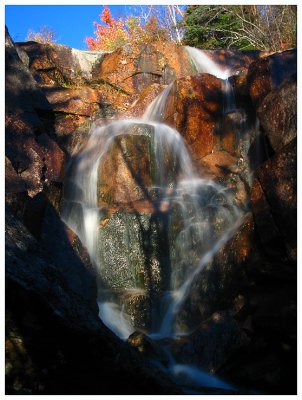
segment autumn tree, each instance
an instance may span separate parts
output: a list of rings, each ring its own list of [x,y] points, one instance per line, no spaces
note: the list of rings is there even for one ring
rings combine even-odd
[[[114,50],[117,48],[122,46],[129,41],[129,36],[124,23],[121,19],[115,20],[111,15],[110,10],[108,6],[104,6],[104,8],[100,16],[101,21],[105,24],[105,26],[97,22],[93,22],[96,28],[95,33],[95,38],[90,37],[86,38],[87,47],[91,50]]]
[[[296,6],[284,5],[265,5],[261,6],[253,5],[200,5],[196,6],[188,6],[185,17],[186,33],[184,39],[186,44],[193,46],[205,48],[235,48],[243,50],[254,49],[275,51],[296,46],[296,37],[297,13]]]
[[[104,6],[103,10],[100,17],[102,23],[93,22],[96,28],[94,38],[90,37],[86,38],[86,42],[89,49],[94,50],[113,50],[126,44],[129,43],[133,46],[145,43],[148,43],[160,40],[180,43],[183,36],[183,27],[178,23],[183,14],[183,10],[178,6],[173,5],[161,6],[151,6],[140,6],[140,12],[135,15],[131,15],[122,20],[121,18],[117,20],[112,17],[108,6]]]
[[[57,42],[55,38],[56,34],[55,33],[50,27],[46,26],[41,26],[38,32],[36,32],[32,30],[28,30],[27,36],[25,40],[28,41],[33,41],[44,44],[51,43],[49,44]]]

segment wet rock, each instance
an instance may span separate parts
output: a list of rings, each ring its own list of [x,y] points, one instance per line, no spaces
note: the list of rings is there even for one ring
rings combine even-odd
[[[239,159],[224,151],[216,151],[202,158],[198,163],[198,168],[202,177],[212,179],[227,188],[232,195],[238,206],[242,209],[246,209],[249,199],[250,190],[246,170],[246,166],[243,159]]]
[[[176,152],[174,154],[165,142],[164,137],[159,145],[163,147],[159,151],[163,151],[162,162],[158,157],[158,150],[154,130],[155,129],[152,125],[138,124],[121,128],[121,134],[115,137],[110,144],[108,150],[102,159],[99,166],[98,191],[98,203],[100,208],[104,204],[127,204],[131,207],[135,202],[144,200],[147,207],[152,210],[156,204],[152,202],[158,198],[153,186],[173,186],[176,180],[179,168],[179,164]]]
[[[174,84],[168,98],[164,117],[164,121],[179,131],[185,140],[191,151],[193,160],[198,160],[211,153],[215,148],[215,144],[219,142],[215,131],[217,121],[221,118],[222,108],[222,84],[220,79],[208,74],[202,74],[193,78],[192,76],[177,80]]]
[[[257,175],[266,198],[270,206],[271,212],[275,222],[282,236],[287,249],[288,256],[293,260],[296,260],[297,233],[297,227],[296,223],[297,219],[297,157],[296,140],[294,139],[279,153],[265,162],[257,171]]]
[[[135,201],[149,198],[148,188],[153,185],[152,178],[152,169],[155,169],[152,165],[155,161],[152,156],[152,143],[151,134],[152,128],[146,125],[141,125],[137,128],[131,128],[132,135],[127,134],[116,137],[106,154],[99,167],[99,174],[98,195],[99,207],[104,202],[109,204],[122,203],[130,203]]]
[[[206,371],[213,373],[217,371],[231,356],[245,346],[249,341],[247,336],[240,328],[238,324],[229,312],[223,311],[221,312],[216,312],[200,324],[196,330],[188,336],[182,339],[177,340],[174,344],[175,356],[178,361],[187,364],[193,364],[201,368]]]
[[[213,257],[213,261],[206,265],[202,271],[197,277],[192,286],[189,298],[184,306],[183,315],[184,320],[188,319],[190,314],[195,315],[196,320],[203,320],[207,318],[216,310],[223,310],[230,309],[233,299],[239,294],[243,292],[247,284],[247,280],[245,264],[248,262],[252,247],[253,227],[253,220],[251,215],[248,215],[236,232],[229,240]]]
[[[162,238],[167,237],[166,215],[132,212],[120,210],[101,220],[98,231],[98,277],[100,285],[105,291],[101,293],[102,301],[114,301],[121,306],[125,305],[125,311],[136,328],[150,329],[158,318],[151,314],[151,306],[155,310],[163,292],[169,285],[169,252],[167,248],[167,241]]]
[[[153,83],[152,85],[146,86],[132,104],[129,111],[126,115],[130,114],[130,116],[138,118],[138,117],[142,117],[147,108],[156,97],[164,90],[165,86],[157,83]]]
[[[50,261],[49,256],[18,220],[7,209],[6,216],[6,348],[6,394],[78,394],[151,393],[181,393],[181,390],[171,383],[168,377],[151,365],[137,353],[122,342],[105,327],[98,317],[97,309],[93,308],[82,296],[71,289],[70,284]],[[60,251],[64,253],[66,244],[62,242]],[[117,378],[119,385],[113,384]]]
[[[279,152],[287,144],[296,137],[297,133],[297,84],[294,78],[293,78],[283,83],[280,87],[270,92],[262,101],[257,109],[257,113],[260,123],[269,139],[270,144],[275,152]]]
[[[242,148],[244,146],[246,139],[246,122],[247,116],[245,112],[241,109],[242,110],[238,110],[229,112],[224,114],[222,118],[220,127],[219,131],[220,141],[220,148],[225,151],[236,157],[240,157],[242,153]]]
[[[153,360],[158,363],[159,362],[165,365],[169,365],[169,356],[164,347],[165,342],[166,341],[162,340],[163,344],[157,341],[154,341],[149,337],[143,333],[138,331],[134,331],[129,337],[127,341],[129,344],[135,348],[146,357]]]
[[[210,178],[214,179],[218,177],[223,177],[227,173],[232,171],[237,172],[237,159],[226,152],[222,151],[217,151],[202,158],[199,163],[203,175]]]

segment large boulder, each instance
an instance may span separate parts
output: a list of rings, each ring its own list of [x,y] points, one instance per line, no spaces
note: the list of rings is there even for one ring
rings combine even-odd
[[[221,118],[222,112],[222,81],[214,76],[207,74],[202,74],[198,76],[189,76],[175,81],[169,94],[163,120],[170,125],[179,131],[184,138],[191,151],[193,160],[199,160],[203,157],[211,153],[215,147],[219,142],[216,131],[215,132],[217,121]]]
[[[277,153],[281,151],[283,147],[293,140],[297,134],[297,86],[296,79],[291,79],[287,80],[279,87],[270,92],[262,101],[257,109],[257,113],[260,123],[266,134],[273,149]]]
[[[185,76],[188,72],[192,70],[187,54],[184,48],[169,43],[161,42],[157,42],[152,44],[141,45],[137,47],[125,46],[125,47],[105,56],[104,60],[100,64],[96,66],[93,72],[94,79],[102,79],[105,81],[117,86],[122,90],[129,94],[139,93],[147,86],[153,83],[168,84],[178,77]]]
[[[297,53],[295,49],[282,52],[278,52],[266,57],[258,59],[250,65],[246,79],[247,91],[256,107],[266,95],[274,88],[280,86],[289,76],[296,74],[297,62]]]
[[[274,221],[282,236],[287,249],[289,259],[296,260],[297,242],[297,146],[295,138],[277,154],[265,162],[257,171],[257,175],[266,198],[269,204]]]
[[[204,50],[207,55],[217,64],[221,67],[233,71],[231,72],[239,71],[243,69],[248,68],[251,63],[258,59],[261,54],[259,51],[239,51],[219,49],[220,50]]]
[[[212,261],[207,263],[204,268],[194,281],[187,301],[184,307],[184,313],[182,318],[188,319],[189,315],[194,315],[197,320],[202,321],[210,317],[212,313],[218,310],[228,310],[232,308],[233,301],[241,292],[245,290],[247,283],[246,266],[253,250],[253,234],[254,226],[252,216],[248,215],[243,221],[241,225],[233,235],[216,253],[213,257]]]
[[[99,164],[98,187],[98,203],[100,207],[104,204],[118,205],[122,204],[132,208],[136,201],[145,201],[145,205],[154,211],[156,207],[154,201],[158,198],[156,187],[174,187],[177,179],[181,162],[178,150],[177,145],[169,142],[169,138],[164,136],[163,127],[155,127],[151,125],[140,123],[142,124],[131,124],[121,125],[120,130],[120,134],[114,137],[110,143],[103,145],[108,147],[107,151],[101,159]],[[175,133],[175,142],[178,139]],[[110,125],[105,129],[110,130]]]

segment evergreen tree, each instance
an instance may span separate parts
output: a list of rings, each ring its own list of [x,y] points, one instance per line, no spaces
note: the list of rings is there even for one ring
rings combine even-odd
[[[277,5],[273,6],[269,5],[260,6],[252,5],[200,5],[196,6],[189,6],[186,11],[184,22],[186,26],[186,33],[184,39],[185,44],[206,49],[215,48],[229,48],[245,50],[255,49],[264,50],[273,50],[273,51],[296,46],[296,21],[297,13],[296,6],[282,5]]]

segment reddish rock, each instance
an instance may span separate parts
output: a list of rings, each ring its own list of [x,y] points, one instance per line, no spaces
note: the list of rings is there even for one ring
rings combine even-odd
[[[101,63],[94,68],[93,75],[94,81],[101,80],[105,81],[113,85],[117,90],[120,89],[129,95],[138,94],[147,86],[154,83],[164,84],[168,84],[176,78],[187,75],[191,69],[190,63],[186,52],[184,48],[169,43],[161,42],[154,43],[131,48],[127,46],[112,53],[105,55]]]
[[[153,83],[143,89],[138,98],[137,97],[131,105],[129,111],[125,114],[123,115],[128,116],[135,117],[137,118],[142,117],[147,108],[158,95],[164,90],[165,86],[157,83]]]
[[[43,85],[56,86],[58,85],[67,87],[74,86],[78,86],[83,84],[85,80],[91,78],[91,73],[93,66],[101,60],[103,56],[103,52],[99,51],[83,51],[71,48],[67,46],[56,44],[43,44],[35,42],[25,42],[23,43],[17,43],[18,51],[22,51],[26,53],[29,59],[30,70],[38,82]]]
[[[37,138],[38,143],[40,148],[40,156],[44,162],[44,166],[42,171],[42,175],[41,179],[54,182],[63,182],[65,174],[65,160],[66,158],[64,152],[60,148],[57,143],[52,140],[49,136],[44,133]]]
[[[99,169],[98,199],[100,208],[103,203],[113,205],[117,205],[121,204],[135,207],[146,208],[152,211],[153,207],[152,201],[157,197],[152,187],[158,183],[158,177],[159,171],[156,171],[155,151],[152,138],[153,132],[153,127],[149,125],[139,124],[128,128],[128,133],[118,135],[113,141],[109,150],[104,156],[100,164]],[[164,178],[167,185],[175,181],[177,172],[177,164],[176,155],[165,153],[164,165],[163,166],[166,172]]]
[[[286,145],[297,136],[297,84],[295,79],[285,81],[279,88],[278,88],[270,92],[262,101],[257,109],[257,115],[261,125],[265,132],[274,151],[279,152]]]
[[[69,114],[74,114],[80,116],[91,116],[95,113],[100,110],[100,104],[103,100],[103,98],[99,92],[88,87],[83,87],[78,89],[56,88],[44,88],[43,90],[46,96],[54,111]]]
[[[260,52],[256,50],[257,51],[241,51],[225,50],[221,49],[219,50],[204,50],[209,57],[222,68],[228,69],[232,71],[236,71],[248,68],[250,64],[259,58]]]
[[[209,74],[204,74],[194,77],[188,77],[175,81],[167,101],[167,106],[165,112],[164,121],[175,128],[181,133],[190,149],[194,160],[199,160],[213,151],[218,144],[218,139],[215,130],[217,122],[221,117],[222,96],[221,85],[221,80]]]
[[[234,156],[240,156],[240,144],[242,133],[242,118],[245,118],[239,110],[235,112],[230,112],[224,115],[223,115],[219,132],[221,149],[229,153]]]
[[[233,171],[237,172],[238,168],[236,165],[237,163],[237,159],[226,152],[222,151],[217,151],[202,158],[199,163],[200,168],[202,176],[205,176],[214,179],[218,177],[224,177],[228,173]]]
[[[108,204],[130,203],[139,200],[146,199],[146,193],[147,189],[151,184],[151,165],[150,142],[148,137],[144,135],[126,136],[122,135],[115,138],[110,150],[105,156],[100,167],[99,174],[100,178],[98,189],[99,207],[103,201]]]
[[[260,59],[251,64],[249,68],[247,78],[246,77],[247,83],[247,89],[250,96],[254,104],[259,104],[262,99],[272,90],[273,85],[270,68],[270,63],[268,58],[263,58],[265,59]]]
[[[6,138],[6,153],[15,170],[23,180],[29,195],[32,197],[42,190],[45,179],[57,181],[61,181],[63,177],[65,156],[58,146],[48,135],[48,129],[40,117],[42,114],[47,120],[47,116],[53,116],[50,105],[35,81],[29,71],[19,58],[12,41],[7,32],[6,59],[6,114],[5,118]]]
[[[73,114],[67,114],[62,113],[61,115],[57,115],[55,121],[55,129],[57,136],[61,137],[65,137],[72,134],[74,132],[83,124],[88,121],[86,116],[84,116]]]

